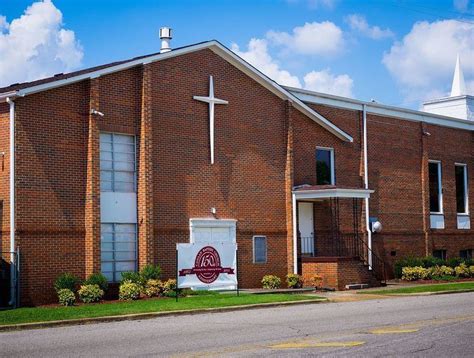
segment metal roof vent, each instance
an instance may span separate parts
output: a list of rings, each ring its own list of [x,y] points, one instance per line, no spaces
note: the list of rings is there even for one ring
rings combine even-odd
[[[160,53],[163,53],[171,51],[170,42],[172,38],[172,29],[168,27],[161,27],[159,31],[159,36],[161,40],[161,46]]]

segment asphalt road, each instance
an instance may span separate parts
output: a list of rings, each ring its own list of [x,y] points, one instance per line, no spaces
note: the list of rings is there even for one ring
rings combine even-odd
[[[409,297],[342,303],[330,303],[250,310],[222,313],[167,317],[138,321],[129,321],[24,331],[0,333],[0,356],[15,357],[99,356],[103,357],[132,356],[231,356],[235,357],[260,356],[352,356],[369,357],[382,356],[453,357],[474,356],[474,293],[457,294],[419,297]]]

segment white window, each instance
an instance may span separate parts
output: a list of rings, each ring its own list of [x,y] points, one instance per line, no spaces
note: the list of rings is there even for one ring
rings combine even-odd
[[[468,183],[467,166],[466,164],[456,163],[455,166],[455,174],[456,196],[456,205],[458,214],[469,214],[468,205]]]
[[[430,212],[433,214],[443,214],[443,200],[442,187],[441,166],[441,162],[437,161],[429,161],[429,194]]]
[[[137,267],[137,241],[136,224],[101,223],[101,272],[106,276],[109,281],[114,282],[120,281],[122,272],[131,271],[136,271]]]
[[[254,260],[253,258],[254,263],[266,263],[267,261],[267,240],[266,236],[254,236],[253,239],[253,248]]]
[[[101,191],[110,192],[136,192],[136,169],[135,146],[135,136],[112,133],[100,133],[100,183]]]
[[[316,185],[335,185],[335,179],[334,156],[334,150],[331,148],[317,147],[316,152]]]

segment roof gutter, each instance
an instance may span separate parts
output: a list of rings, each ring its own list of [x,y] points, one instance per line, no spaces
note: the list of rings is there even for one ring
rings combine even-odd
[[[4,100],[10,105],[9,114],[9,148],[10,152],[9,165],[10,174],[9,178],[10,214],[10,306],[16,306],[16,269],[17,271],[15,253],[16,248],[15,239],[15,166],[15,103],[11,97],[8,97]]]

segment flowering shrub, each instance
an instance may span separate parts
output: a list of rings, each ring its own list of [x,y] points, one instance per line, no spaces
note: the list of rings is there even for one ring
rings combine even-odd
[[[303,281],[301,276],[297,274],[288,274],[286,278],[286,281],[289,288],[301,288],[303,285]]]
[[[76,296],[75,298],[74,292],[69,289],[65,288],[67,289],[61,289],[57,292],[59,304],[60,304],[64,306],[73,306],[76,300]]]
[[[445,265],[441,265],[443,266],[435,266],[430,269],[430,276],[433,278],[445,276],[454,276],[455,272],[456,271],[452,268]]]
[[[144,294],[149,297],[158,296],[162,293],[164,286],[163,282],[159,280],[153,279],[149,279],[146,283],[144,289]]]
[[[427,279],[429,276],[429,270],[419,266],[414,266],[416,267],[403,267],[402,270],[402,279],[405,280],[409,281],[413,281],[421,279]]]
[[[120,284],[119,291],[119,299],[122,300],[135,300],[139,298],[140,296],[141,287],[139,284],[126,280]]]
[[[104,291],[96,284],[91,284],[93,285],[82,285],[79,290],[78,293],[80,299],[85,303],[90,303],[99,301],[103,296],[104,295]]]
[[[315,287],[316,288],[320,288],[322,286],[323,278],[322,276],[318,275],[313,275],[311,278],[311,285]]]
[[[276,289],[280,288],[281,284],[281,279],[278,277],[274,275],[265,275],[262,279],[261,283],[262,283],[263,288],[270,289]]]
[[[474,277],[474,265],[473,265],[469,267],[469,269],[471,277]]]
[[[470,271],[466,264],[462,263],[458,266],[456,266],[454,270],[455,270],[456,276],[461,277],[470,277],[471,272]]]

